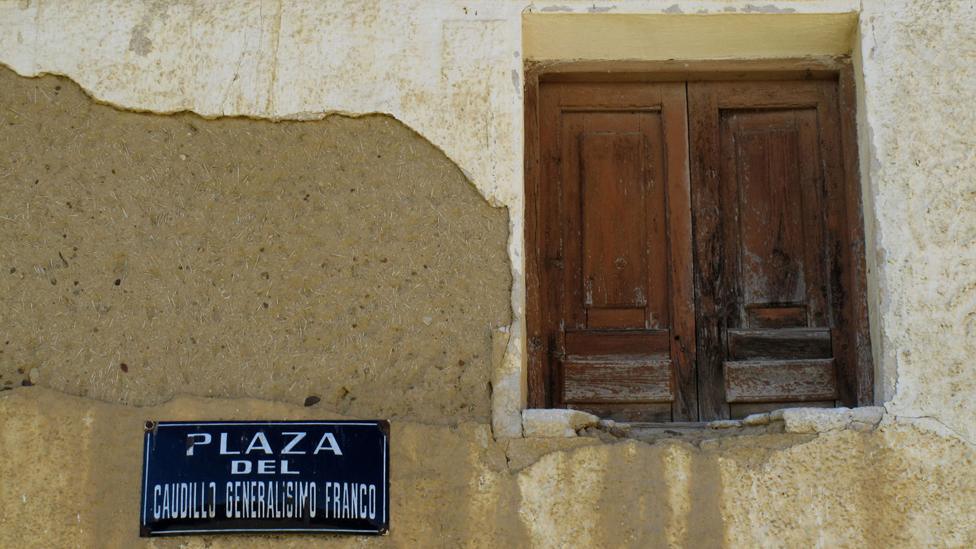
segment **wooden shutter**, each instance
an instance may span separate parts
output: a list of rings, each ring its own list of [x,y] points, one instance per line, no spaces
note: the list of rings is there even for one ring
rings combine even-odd
[[[545,292],[542,299],[546,369],[545,401],[549,405],[587,410],[605,417],[630,420],[694,419],[696,412],[690,206],[687,170],[686,98],[684,84],[552,84],[541,84],[539,129],[541,138],[540,187],[535,194],[536,242]]]
[[[825,70],[795,70],[796,62],[742,64],[744,71],[702,72],[686,64],[664,64],[665,72],[646,74],[623,62],[624,72],[597,71],[585,62],[579,75],[566,67],[526,72],[526,303],[529,406],[581,408],[605,417],[635,421],[706,421],[788,406],[864,405],[872,402],[872,371],[867,320],[862,227],[853,122],[853,79],[848,64],[831,65]],[[700,78],[693,82],[664,82],[680,78]]]
[[[835,81],[801,82],[702,82],[689,84],[689,115],[691,122],[692,181],[695,221],[698,354],[701,420],[743,416],[754,411],[798,403],[833,406],[837,400],[854,405],[854,356],[851,343],[850,249],[845,178],[840,142]]]

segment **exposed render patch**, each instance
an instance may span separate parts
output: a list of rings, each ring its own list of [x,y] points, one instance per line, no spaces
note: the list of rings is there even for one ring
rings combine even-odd
[[[506,249],[508,226],[506,211],[491,207],[448,158],[411,130],[388,116],[342,117],[306,122],[276,122],[235,119],[206,120],[191,114],[164,116],[126,112],[92,102],[72,81],[54,76],[26,80],[5,69],[0,70],[0,352],[0,388],[35,383],[74,394],[128,404],[153,404],[177,394],[275,399],[300,404],[310,395],[321,399],[320,407],[351,415],[436,422],[488,421],[492,329],[509,323],[511,277]]]

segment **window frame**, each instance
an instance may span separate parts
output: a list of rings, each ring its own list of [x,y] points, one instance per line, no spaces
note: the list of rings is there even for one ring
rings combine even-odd
[[[530,62],[525,66],[524,102],[524,215],[527,402],[529,408],[551,408],[553,401],[549,380],[550,374],[543,329],[542,285],[544,265],[536,244],[541,239],[540,224],[542,217],[537,209],[541,177],[540,82],[585,82],[589,83],[790,80],[832,80],[837,82],[840,141],[849,229],[847,236],[848,251],[851,255],[848,285],[852,290],[850,326],[854,360],[853,396],[845,405],[868,406],[874,403],[874,369],[871,351],[867,298],[867,271],[865,257],[865,230],[857,145],[855,79],[851,60],[847,56],[823,59],[798,59],[715,61],[612,61]]]

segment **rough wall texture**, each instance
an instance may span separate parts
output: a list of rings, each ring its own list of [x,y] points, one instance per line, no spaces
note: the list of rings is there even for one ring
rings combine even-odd
[[[529,3],[523,0],[444,1],[390,0],[363,3],[284,1],[182,2],[120,2],[112,0],[54,5],[46,1],[0,0],[0,60],[26,76],[49,72],[67,74],[99,99],[130,108],[167,112],[189,109],[202,114],[317,118],[328,112],[390,113],[444,150],[471,178],[483,195],[510,208],[513,326],[505,360],[494,376],[496,432],[516,436],[521,401],[523,328],[521,120],[523,50],[520,37],[522,11],[538,14],[653,14],[692,18],[699,14],[778,15],[860,12],[854,57],[861,61],[861,158],[865,180],[871,275],[879,399],[904,416],[930,418],[969,440],[976,440],[973,369],[976,288],[976,220],[972,210],[976,163],[971,134],[975,115],[965,99],[976,85],[972,0],[853,0],[620,0],[612,3],[574,0]]]
[[[523,78],[522,13],[647,13],[677,15],[708,13],[740,14],[841,13],[858,10],[860,0],[783,0],[773,3],[748,0],[555,0],[536,3],[525,0],[336,0],[324,2],[301,0],[184,0],[179,2],[102,0],[57,4],[49,0],[0,0],[0,60],[25,76],[49,72],[68,75],[101,100],[129,108],[165,112],[188,110],[207,116],[240,115],[274,118],[319,118],[328,112],[390,113],[446,152],[490,201],[509,207],[513,322],[507,353],[493,377],[493,426],[496,433],[518,437],[519,411],[523,404],[524,290],[523,258],[522,101]]]
[[[971,511],[976,492],[976,451],[965,443],[905,425],[885,424],[873,432],[837,431],[812,435],[780,434],[707,441],[697,446],[680,442],[602,444],[592,439],[494,441],[486,424],[465,423],[454,427],[395,422],[391,438],[391,534],[381,538],[326,536],[234,536],[138,540],[139,474],[117,474],[140,469],[142,424],[148,418],[187,419],[322,418],[317,410],[264,401],[180,398],[158,407],[140,409],[68,396],[36,386],[0,393],[0,487],[0,529],[5,545],[13,547],[306,547],[312,545],[348,547],[717,547],[972,547],[976,542],[976,518]]]
[[[862,162],[868,162],[869,188],[873,195],[878,249],[882,341],[877,342],[887,379],[896,381],[889,409],[900,415],[932,418],[976,443],[976,296],[976,116],[971,99],[976,89],[976,31],[971,23],[976,17],[976,2],[956,0],[932,3],[907,1],[871,3],[862,15],[866,116],[869,125],[871,150],[862,151]]]
[[[3,381],[21,382],[34,367],[37,383],[114,402],[81,399],[37,387],[0,392],[0,538],[14,546],[135,546],[140,423],[145,419],[321,417],[322,411],[249,400],[181,399],[142,410],[121,403],[155,403],[176,392],[299,400],[315,392],[327,408],[358,416],[383,414],[437,423],[452,415],[477,421],[453,427],[394,422],[393,530],[382,539],[323,538],[326,545],[659,546],[976,546],[976,446],[976,152],[971,94],[976,87],[976,5],[970,0],[772,0],[474,1],[301,2],[52,2],[0,0],[0,61],[25,75],[65,73],[102,101],[161,113],[190,109],[205,115],[320,118],[327,112],[390,113],[444,150],[451,161],[389,118],[332,118],[309,125],[138,116],[91,106],[69,84],[20,97],[0,94],[2,122],[48,118],[69,127],[0,130],[0,269],[0,332],[23,336],[0,349]],[[514,323],[504,367],[495,371],[495,418],[520,418],[522,243],[521,11],[540,13],[840,13],[857,10],[861,152],[872,258],[880,396],[889,412],[878,431],[767,435],[713,443],[607,444],[591,438],[492,440],[487,424],[486,360],[490,327],[507,321],[503,215],[479,201],[449,161],[465,170],[484,197],[508,206]],[[415,214],[429,224],[403,237],[437,259],[436,243],[451,242],[456,256],[434,264],[451,291],[491,293],[491,309],[461,315],[458,302],[442,317],[425,311],[446,294],[394,246],[380,253],[361,236],[381,227],[386,238]],[[362,178],[393,168],[393,157],[373,158],[377,143],[387,143],[409,161],[403,181],[383,177],[383,201],[396,194],[395,219],[363,226]],[[146,540],[145,547],[307,546],[308,537]],[[257,145],[270,149],[288,143],[282,154],[322,168],[257,182],[261,172],[283,169],[256,157]],[[346,303],[321,285],[322,262],[351,289],[364,277],[387,291],[364,286],[353,295],[404,299]],[[396,338],[378,329],[393,326],[405,330],[392,370],[355,330],[378,330],[369,338]],[[95,140],[77,112],[57,112],[67,93],[87,112],[110,112],[116,125]],[[55,147],[86,154],[80,162],[10,174]],[[327,245],[369,246],[357,260],[327,257]],[[308,154],[299,134],[311,143],[332,142],[332,160]],[[350,242],[313,229],[327,226],[342,219]],[[339,333],[347,330],[333,349],[313,340]],[[146,135],[143,119],[170,131]],[[457,208],[456,225],[436,215]],[[223,152],[251,146],[233,162]],[[457,261],[475,264],[452,276]]]
[[[492,329],[509,323],[510,276],[505,249],[507,226],[505,210],[489,206],[444,155],[400,123],[383,116],[276,123],[243,119],[204,120],[194,115],[161,116],[129,113],[96,104],[64,78],[26,79],[0,68],[0,356],[0,384],[8,388],[25,380],[75,394],[137,405],[162,402],[177,394],[244,396],[300,402],[312,394],[340,413],[431,421],[488,420]]]

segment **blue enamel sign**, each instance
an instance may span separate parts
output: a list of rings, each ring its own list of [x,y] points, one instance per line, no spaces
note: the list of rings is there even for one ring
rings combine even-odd
[[[385,421],[323,421],[235,422],[147,422],[144,443],[140,536],[229,533],[326,532],[361,534],[385,534],[389,527],[389,423]]]

